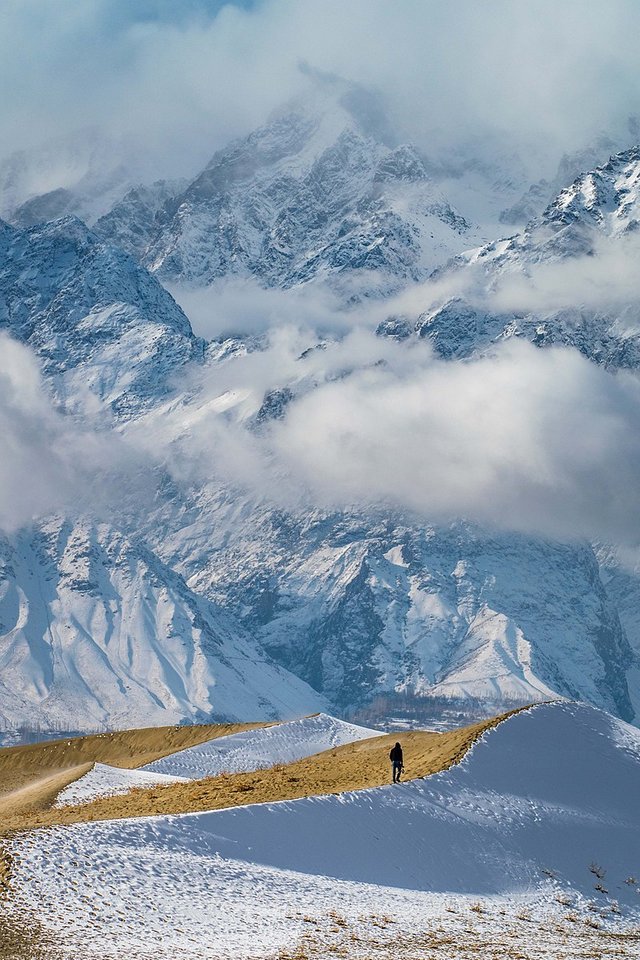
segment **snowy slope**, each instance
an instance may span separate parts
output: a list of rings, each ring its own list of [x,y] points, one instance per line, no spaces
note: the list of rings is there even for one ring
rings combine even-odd
[[[36,833],[12,843],[17,856],[14,886],[18,905],[37,905],[44,926],[55,931],[69,956],[83,946],[97,921],[105,957],[149,948],[155,957],[261,957],[292,946],[316,922],[316,936],[329,937],[323,917],[365,938],[386,916],[390,944],[407,932],[427,934],[445,923],[464,940],[477,927],[468,908],[481,897],[477,922],[491,938],[504,935],[521,916],[526,957],[569,957],[583,940],[582,923],[612,928],[637,923],[640,907],[636,880],[640,831],[636,799],[640,785],[640,738],[636,730],[585,705],[555,704],[519,714],[488,733],[459,766],[424,780],[354,793],[231,809],[203,814],[84,825]],[[569,912],[573,918],[557,936],[550,936]],[[76,884],[77,870],[82,869],[83,885]]]
[[[97,797],[123,794],[136,787],[154,786],[229,773],[245,772],[295,761],[356,740],[379,736],[381,732],[351,724],[325,714],[310,716],[211,740],[196,747],[179,751],[136,770],[132,770],[96,763],[91,771],[67,787],[57,798],[56,806],[87,802]]]
[[[325,701],[300,680],[268,659],[250,635],[225,612],[195,594],[144,545],[105,525],[82,521],[49,520],[34,531],[22,531],[9,541],[0,541],[0,726],[9,728],[21,725],[74,730],[135,727],[217,719],[272,719],[295,716],[326,707]]]
[[[95,763],[91,771],[78,780],[72,783],[59,794],[54,805],[56,807],[86,803],[100,797],[113,796],[124,794],[135,788],[160,786],[178,782],[186,782],[187,778],[161,775],[141,770],[132,770],[114,767],[105,764]]]
[[[343,721],[325,714],[284,722],[271,727],[251,730],[220,738],[179,752],[146,765],[143,769],[150,772],[194,778],[249,771],[278,764],[288,763],[353,741],[379,736],[381,731],[369,729]]]

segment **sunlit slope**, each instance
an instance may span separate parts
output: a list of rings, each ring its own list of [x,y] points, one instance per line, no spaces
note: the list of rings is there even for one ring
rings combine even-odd
[[[22,811],[45,810],[63,788],[86,773],[97,762],[130,769],[135,769],[171,754],[219,737],[266,725],[258,723],[223,724],[143,728],[40,743],[0,750],[0,816],[4,819]]]
[[[250,803],[262,803],[352,791],[381,786],[390,780],[389,751],[399,736],[403,745],[407,778],[415,779],[446,769],[461,759],[469,748],[479,737],[511,714],[505,714],[476,724],[444,733],[417,731],[390,734],[346,744],[288,764],[247,772],[227,774],[186,782],[135,790],[123,796],[106,797],[82,805],[47,809],[51,802],[49,790],[46,801],[37,806],[20,804],[12,812],[9,798],[5,799],[4,823],[7,830],[83,822],[214,810]]]

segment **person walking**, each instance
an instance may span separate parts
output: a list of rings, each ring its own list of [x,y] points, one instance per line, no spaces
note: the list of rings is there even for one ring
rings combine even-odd
[[[393,783],[400,782],[400,776],[403,771],[403,752],[400,743],[396,742],[395,746],[390,750],[390,758],[392,765],[392,771]]]

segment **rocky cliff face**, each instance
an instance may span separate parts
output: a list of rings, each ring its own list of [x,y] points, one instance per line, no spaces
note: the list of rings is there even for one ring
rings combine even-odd
[[[131,192],[95,225],[98,231],[131,251],[163,281],[205,285],[228,276],[253,276],[266,286],[290,287],[314,279],[330,279],[348,295],[395,290],[404,283],[425,277],[432,268],[471,245],[479,230],[451,206],[430,175],[427,162],[413,145],[395,142],[381,122],[374,122],[347,85],[339,86],[275,114],[265,126],[216,154],[204,171],[183,189],[162,202],[162,193]]]

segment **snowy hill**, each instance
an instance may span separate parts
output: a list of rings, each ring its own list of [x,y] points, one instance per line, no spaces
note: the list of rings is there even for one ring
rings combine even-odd
[[[380,731],[351,724],[326,714],[318,714],[220,737],[172,754],[134,770],[97,763],[87,774],[70,784],[57,798],[56,806],[88,802],[96,798],[127,793],[133,788],[153,786],[232,773],[246,772],[288,763],[355,741],[380,736]]]
[[[147,765],[144,770],[150,772],[197,778],[216,775],[227,772],[232,773],[254,770],[278,764],[288,763],[347,743],[381,735],[379,731],[355,725],[325,714],[318,714],[264,728],[246,731],[221,738],[170,755]]]
[[[17,907],[37,907],[39,917],[68,956],[96,930],[95,899],[100,898],[99,933],[113,955],[145,946],[161,958],[183,953],[195,957],[268,956],[300,942],[323,956],[333,947],[356,942],[376,958],[397,955],[398,943],[428,946],[438,931],[459,957],[473,956],[472,946],[520,948],[521,955],[548,958],[577,956],[576,949],[605,950],[615,942],[616,955],[633,957],[638,918],[637,853],[640,831],[636,799],[640,785],[640,738],[636,730],[604,713],[577,704],[554,704],[516,715],[486,734],[459,765],[423,780],[351,793],[172,817],[92,823],[43,831],[12,841],[15,858],[14,896]],[[77,868],[83,870],[83,884],[77,884]],[[296,905],[284,914],[282,902]]]

